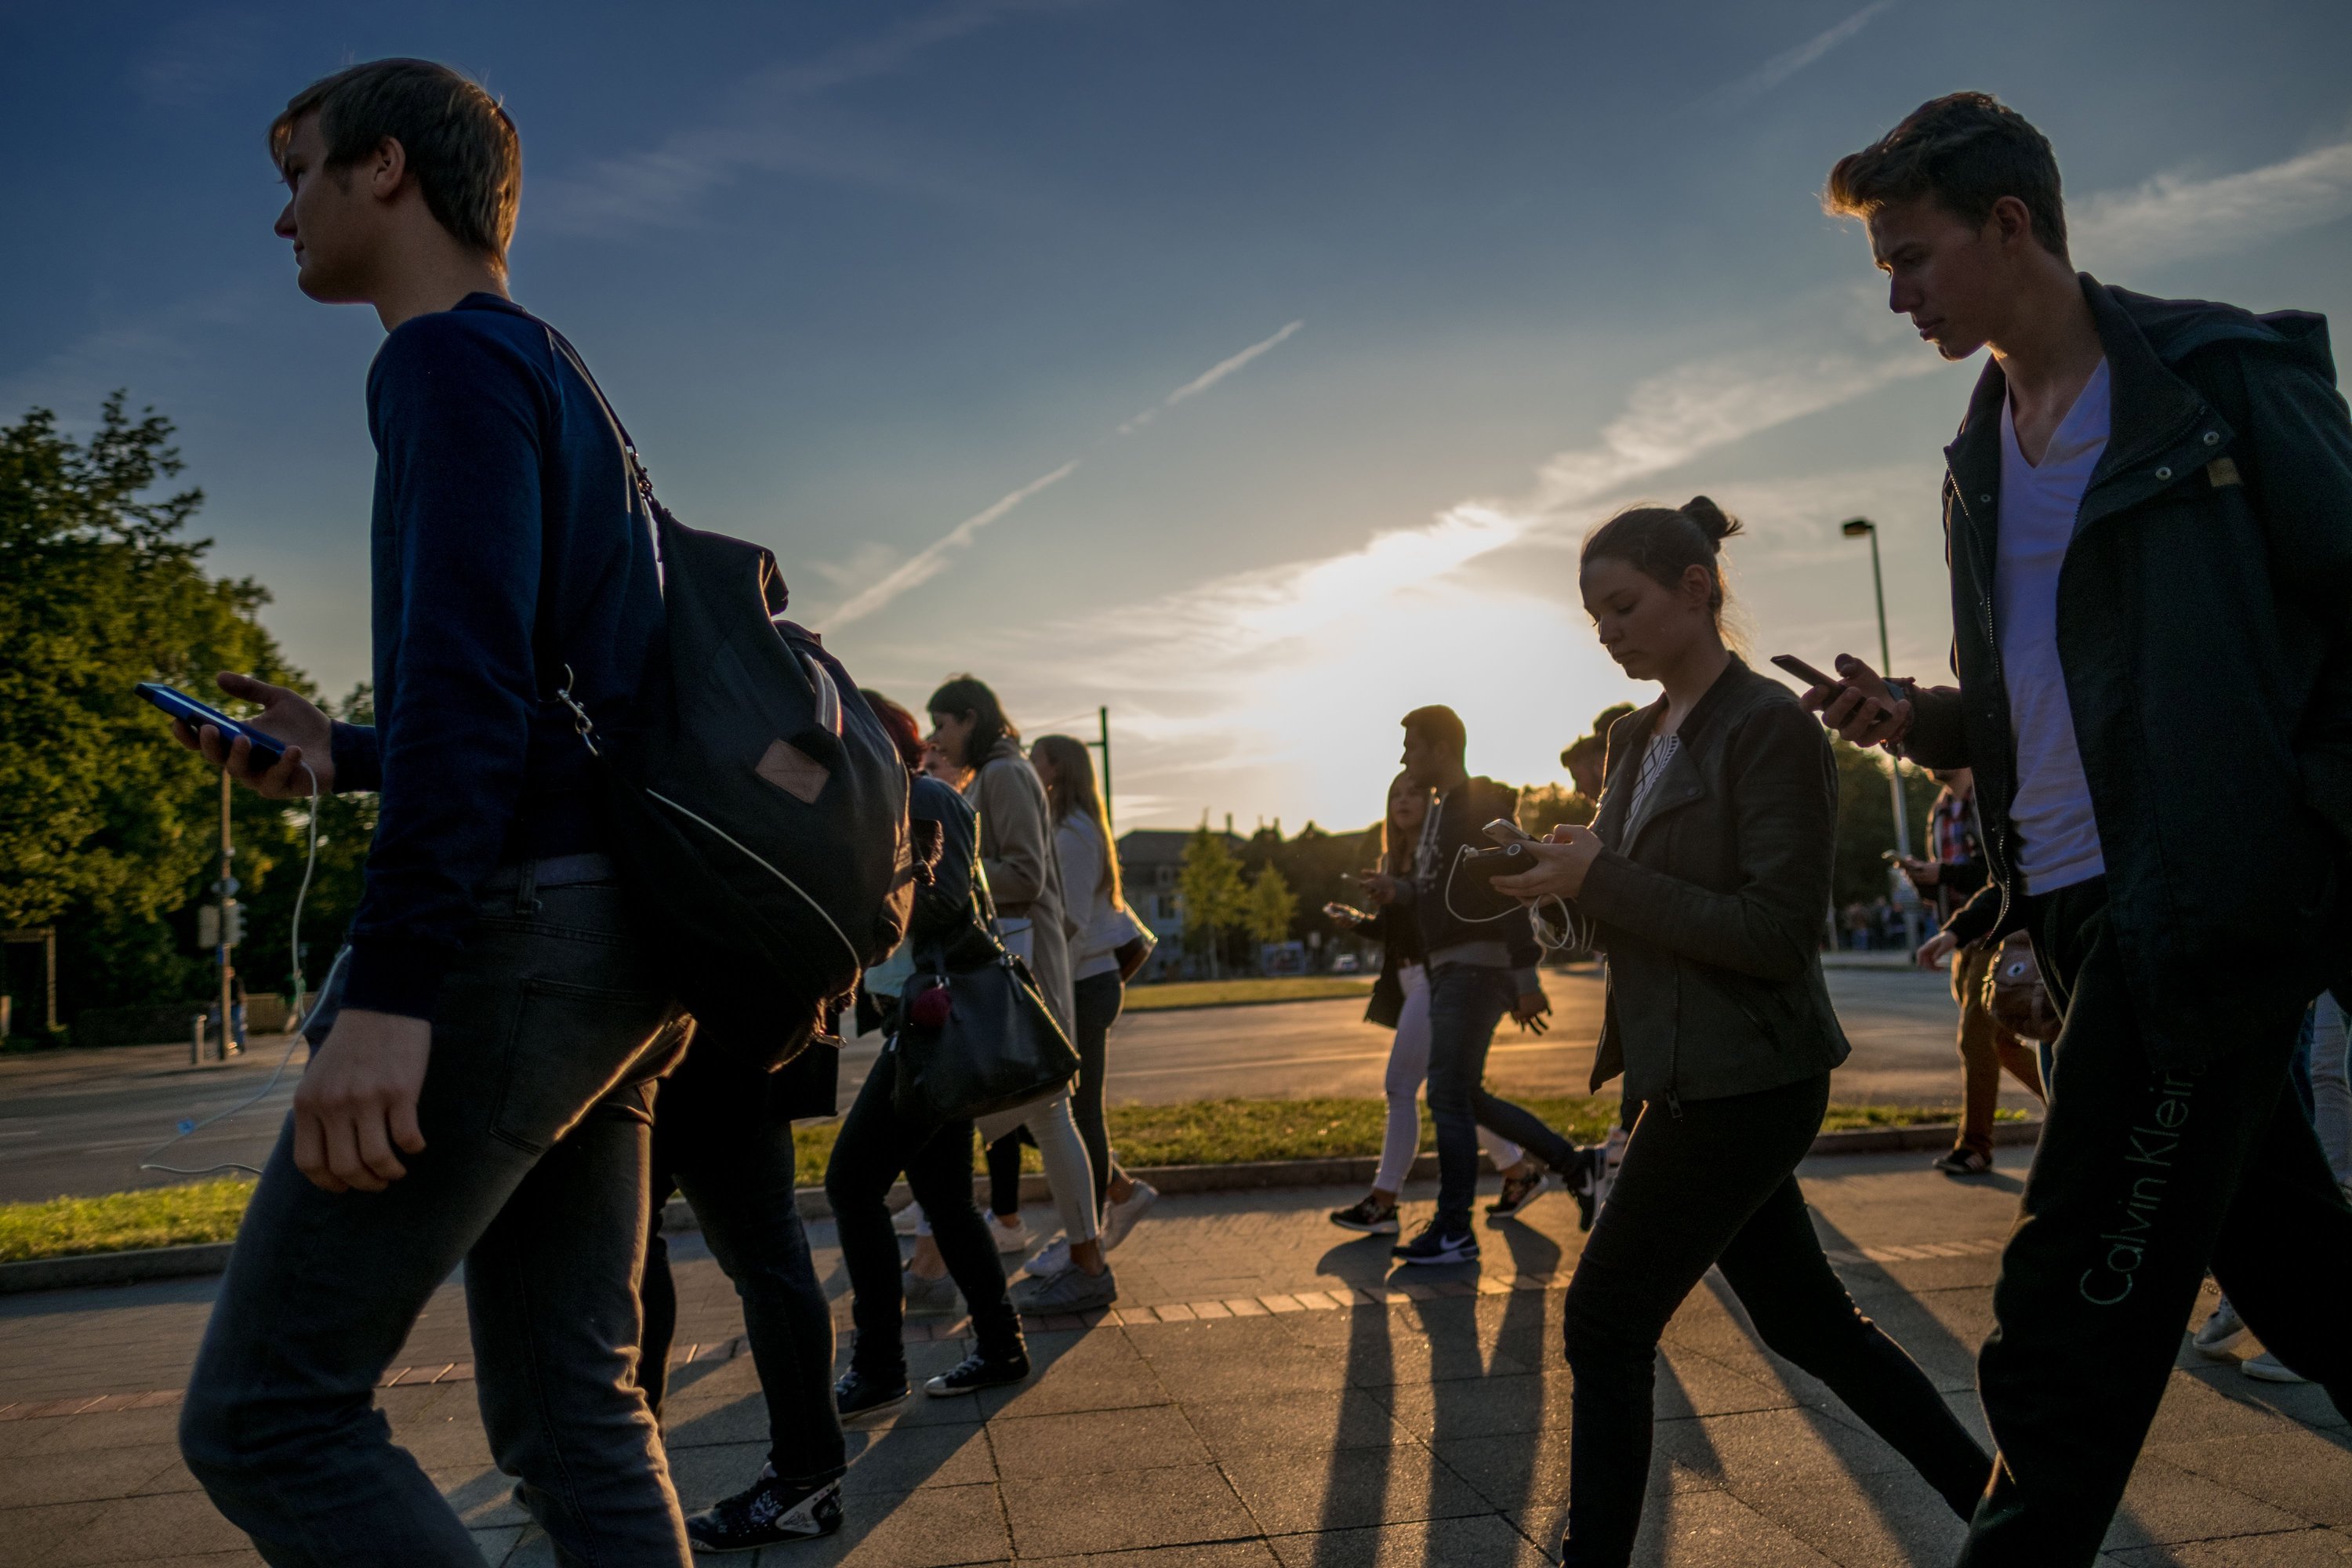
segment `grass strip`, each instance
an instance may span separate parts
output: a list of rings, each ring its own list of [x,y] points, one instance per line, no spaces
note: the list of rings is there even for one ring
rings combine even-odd
[[[1127,1013],[1267,1003],[1368,996],[1374,984],[1370,978],[1337,975],[1319,975],[1161,983],[1128,988],[1122,1009]]]
[[[1121,1163],[1130,1168],[1377,1155],[1386,1121],[1383,1100],[1332,1098],[1294,1100],[1221,1100],[1166,1105],[1114,1105],[1108,1113],[1109,1137]],[[231,1178],[88,1197],[0,1205],[0,1262],[232,1240],[255,1184],[249,1178]],[[1514,1096],[1517,1101],[1580,1143],[1600,1141],[1619,1115],[1613,1096]],[[1958,1121],[1953,1108],[1832,1104],[1823,1122],[1824,1131],[1880,1129]],[[819,1186],[837,1133],[837,1121],[803,1124],[795,1133],[797,1184]],[[1421,1148],[1433,1148],[1433,1131],[1424,1116]],[[1025,1168],[1038,1169],[1036,1151],[1024,1150]],[[2003,1110],[2000,1120],[2023,1120],[2023,1112]]]

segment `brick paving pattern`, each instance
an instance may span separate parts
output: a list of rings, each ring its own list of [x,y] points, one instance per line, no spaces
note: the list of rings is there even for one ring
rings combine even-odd
[[[1123,1301],[1113,1312],[1031,1325],[1038,1372],[1026,1384],[963,1400],[917,1400],[884,1426],[853,1434],[847,1525],[838,1537],[758,1553],[756,1564],[918,1568],[1014,1561],[1134,1568],[1538,1565],[1557,1540],[1564,1500],[1568,1379],[1558,1356],[1559,1299],[1578,1247],[1573,1205],[1549,1198],[1523,1223],[1485,1229],[1485,1267],[1390,1274],[1383,1239],[1351,1238],[1321,1220],[1352,1191],[1168,1198],[1117,1256]],[[0,1300],[0,1563],[248,1564],[259,1561],[194,1488],[172,1443],[179,1391],[213,1291],[209,1281],[185,1281]],[[1657,1460],[1640,1561],[1678,1567],[1949,1563],[1960,1531],[1937,1498],[1818,1386],[1759,1350],[1719,1287],[1699,1290],[1673,1323],[1660,1364]],[[2185,1353],[2107,1551],[2117,1563],[2283,1564],[2352,1562],[2352,1436],[2315,1388],[2263,1384]],[[1825,1242],[1860,1301],[1910,1349],[1973,1425],[1972,1373],[2018,1165],[1985,1184],[1954,1184],[1895,1156],[1818,1162],[1805,1175]],[[689,1509],[742,1485],[764,1459],[763,1416],[730,1288],[691,1237],[677,1237],[682,1319],[667,1426],[676,1480]],[[489,1563],[553,1562],[488,1459],[475,1412],[461,1302],[445,1290],[378,1395],[397,1433],[472,1524]],[[956,1316],[912,1321],[908,1360],[919,1376],[950,1365],[966,1349]],[[830,1290],[841,1289],[829,1226],[812,1227]]]

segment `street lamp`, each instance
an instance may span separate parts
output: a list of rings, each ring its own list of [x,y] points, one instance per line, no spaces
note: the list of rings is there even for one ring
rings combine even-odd
[[[1891,673],[1891,659],[1877,529],[1872,521],[1858,516],[1843,522],[1841,531],[1847,538],[1865,538],[1869,541],[1881,654],[1879,671],[1882,678]],[[1907,858],[1911,853],[1899,761],[1890,754],[1888,761],[1890,795],[1898,855]],[[1921,940],[1916,906],[1905,910],[1906,934],[1912,950],[1916,951]]]

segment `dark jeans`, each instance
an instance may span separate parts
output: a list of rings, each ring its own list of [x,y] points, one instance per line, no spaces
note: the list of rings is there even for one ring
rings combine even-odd
[[[1568,1568],[1629,1563],[1640,1521],[1651,1462],[1656,1348],[1669,1319],[1711,1266],[1719,1266],[1767,1347],[1820,1380],[1907,1460],[1966,1518],[1982,1492],[1992,1463],[1955,1417],[1927,1376],[1856,1307],[1823,1256],[1793,1172],[1817,1133],[1828,1098],[1827,1074],[1777,1089],[1684,1104],[1678,1118],[1652,1102],[1636,1122],[1615,1187],[1581,1253],[1564,1303],[1566,1358],[1572,1371]]]
[[[836,1479],[846,1471],[845,1441],[833,1394],[834,1332],[830,1307],[815,1277],[804,1227],[795,1204],[793,1133],[774,1079],[699,1043],[658,1094],[652,1147],[652,1215],[643,1292],[646,1321],[639,1376],[649,1406],[659,1415],[677,1321],[676,1292],[660,1229],[660,1209],[674,1188],[685,1192],[714,1256],[736,1289],[768,1413],[770,1464],[782,1480],[804,1485]]]
[[[968,1120],[935,1126],[903,1121],[891,1105],[895,1057],[887,1050],[870,1071],[839,1131],[824,1182],[854,1297],[853,1366],[876,1379],[891,1383],[905,1377],[899,1251],[887,1205],[888,1189],[902,1172],[932,1227],[933,1237],[963,1299],[981,1350],[992,1355],[1008,1355],[1024,1348],[1022,1332],[1009,1297],[1002,1259],[972,1198],[972,1123]]]
[[[2352,1298],[2352,1216],[2288,1079],[2305,995],[2282,994],[2201,1071],[2155,1068],[2143,1051],[2110,925],[2103,879],[2035,898],[2029,907],[2037,954],[2065,1021],[2055,1045],[2048,1110],[1993,1297],[1996,1327],[1979,1359],[1980,1394],[2000,1452],[1991,1488],[1976,1514],[1963,1564],[2090,1563],[2095,1556],[2164,1391],[2185,1324],[2208,1267],[2263,1345],[2296,1371],[2323,1384],[2339,1412],[2352,1415],[2352,1343],[2343,1332],[2344,1304]]]
[[[247,1212],[187,1391],[179,1436],[190,1468],[220,1509],[278,1568],[480,1563],[480,1547],[374,1407],[372,1394],[435,1290],[463,1261],[479,1405],[493,1455],[568,1564],[687,1564],[689,1552],[656,1429],[635,1380],[653,1082],[677,1056],[676,1011],[627,930],[619,886],[602,881],[488,897],[461,961],[444,984],[417,1116],[427,1144],[386,1192],[328,1194],[294,1168],[289,1120]]]
[[[1434,1131],[1439,1173],[1436,1218],[1443,1235],[1456,1235],[1469,1230],[1477,1174],[1479,1126],[1499,1133],[1555,1167],[1567,1167],[1578,1157],[1576,1148],[1529,1111],[1487,1092],[1482,1084],[1486,1058],[1496,1026],[1516,1002],[1513,979],[1507,970],[1450,963],[1429,972],[1431,1048],[1426,1097]]]
[[[1114,1167],[1106,1126],[1106,1082],[1108,1032],[1121,1012],[1124,988],[1118,971],[1114,970],[1075,982],[1075,1043],[1082,1064],[1072,1089],[1072,1111],[1093,1172],[1096,1211],[1100,1214]]]

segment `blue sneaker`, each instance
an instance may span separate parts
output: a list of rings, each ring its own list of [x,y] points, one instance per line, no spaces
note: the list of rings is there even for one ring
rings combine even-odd
[[[1466,1227],[1452,1234],[1443,1233],[1440,1220],[1432,1219],[1411,1242],[1392,1248],[1392,1256],[1409,1265],[1448,1265],[1476,1261],[1481,1254],[1478,1242]]]

